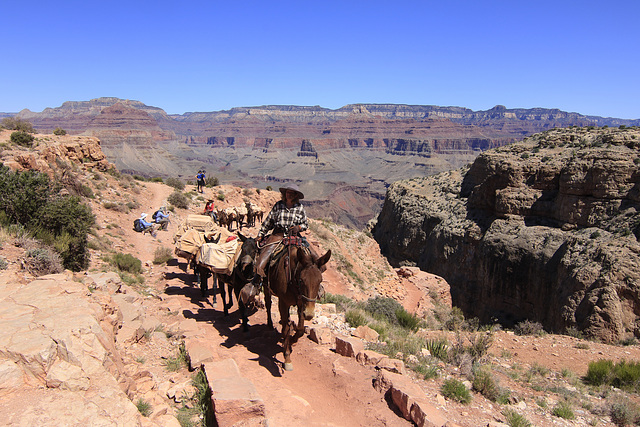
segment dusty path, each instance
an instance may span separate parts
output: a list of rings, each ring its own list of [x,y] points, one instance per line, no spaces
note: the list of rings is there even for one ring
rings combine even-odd
[[[236,362],[243,377],[251,381],[264,401],[270,426],[348,426],[365,425],[369,426],[408,425],[412,424],[397,415],[380,394],[371,385],[376,374],[373,368],[360,366],[355,360],[337,355],[330,347],[315,344],[305,334],[294,347],[292,356],[294,370],[288,373],[282,370],[282,355],[277,333],[267,329],[265,308],[260,308],[250,316],[250,330],[248,334],[242,334],[235,298],[229,317],[223,316],[220,295],[214,305],[212,296],[203,298],[194,276],[183,259],[163,267],[156,267],[152,277],[161,276],[153,285],[165,301],[149,300],[149,312],[156,312],[167,300],[180,305],[178,311],[185,319],[195,319],[195,327],[183,332],[186,339],[196,340],[220,360],[230,358]],[[131,249],[141,260],[152,260],[156,247],[173,247],[172,236],[178,225],[187,214],[197,212],[198,206],[193,206],[190,212],[179,211],[174,214],[168,232],[160,231],[156,239],[124,228]],[[172,189],[161,184],[145,183],[147,190],[141,199],[142,207],[130,215],[131,222],[142,211],[150,214],[165,202]],[[275,304],[272,310],[275,325],[279,325],[279,316]],[[250,235],[257,233],[256,228],[243,230]],[[327,287],[334,288],[330,282]]]

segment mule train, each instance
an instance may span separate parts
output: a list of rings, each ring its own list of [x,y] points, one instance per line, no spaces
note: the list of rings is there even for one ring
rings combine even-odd
[[[218,220],[218,224],[222,227],[226,227],[229,231],[233,230],[234,224],[236,229],[242,230],[243,225],[250,227],[254,227],[256,223],[256,219],[262,223],[264,212],[262,208],[252,202],[248,201],[243,205],[221,209],[217,209],[216,213]]]
[[[233,295],[235,295],[241,317],[243,333],[249,332],[247,307],[239,297],[242,288],[253,279],[255,258],[259,249],[258,243],[254,238],[246,237],[238,231],[235,235],[225,228],[217,227],[209,216],[189,215],[174,237],[176,255],[183,258],[199,277],[200,287],[203,298],[207,298],[209,277],[213,277],[212,297],[215,304],[217,292],[221,294],[223,312],[226,317],[233,304]],[[277,297],[282,329],[284,370],[292,370],[291,358],[292,346],[304,334],[304,322],[311,319],[314,314],[315,305],[321,294],[322,273],[331,255],[331,250],[319,257],[305,245],[300,237],[276,234],[265,237],[263,244],[277,245],[265,279],[263,287],[267,312],[267,326],[273,329],[271,313],[272,295]],[[296,306],[298,315],[297,323],[290,320],[289,311],[290,306]]]

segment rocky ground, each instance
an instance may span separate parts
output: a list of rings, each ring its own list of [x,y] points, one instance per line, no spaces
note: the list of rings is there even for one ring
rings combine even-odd
[[[390,399],[373,386],[382,371],[377,367],[343,355],[334,338],[349,339],[357,332],[344,323],[344,314],[335,313],[332,305],[321,306],[309,327],[322,331],[330,330],[331,339],[314,342],[306,334],[294,347],[292,372],[283,372],[281,350],[276,333],[267,329],[265,308],[259,308],[250,316],[250,333],[242,334],[236,312],[225,318],[219,299],[203,298],[192,273],[181,258],[153,265],[156,249],[173,247],[172,236],[178,224],[190,213],[198,213],[205,203],[196,196],[190,208],[174,210],[169,230],[158,232],[157,238],[132,231],[132,221],[143,211],[149,214],[165,203],[173,189],[161,183],[142,183],[102,174],[94,181],[95,199],[89,199],[98,221],[98,231],[92,238],[92,266],[86,273],[36,277],[21,268],[25,242],[3,234],[0,255],[9,265],[0,272],[0,356],[0,419],[10,425],[177,425],[198,422],[192,377],[203,366],[217,402],[216,412],[220,425],[260,425],[393,426],[412,425]],[[612,402],[637,398],[613,389],[588,390],[580,381],[590,362],[602,358],[614,360],[640,360],[640,346],[612,346],[560,335],[518,336],[509,331],[495,331],[486,359],[501,387],[510,391],[510,404],[497,404],[474,392],[472,403],[465,405],[443,398],[440,388],[447,377],[467,381],[466,369],[440,362],[438,378],[424,380],[408,369],[403,372],[426,398],[429,418],[434,425],[484,426],[505,423],[504,409],[513,409],[536,425],[613,425],[607,411]],[[346,231],[337,225],[313,221],[308,240],[321,251],[331,248],[335,254],[324,277],[326,291],[360,300],[376,295],[395,297],[408,309],[420,313],[448,303],[446,282],[415,269],[404,269],[399,276],[380,256],[374,241],[364,234]],[[144,283],[121,279],[102,258],[113,251],[131,254],[142,260]],[[221,191],[226,199],[219,206],[238,204],[247,194],[239,188],[223,186],[208,190],[214,198]],[[566,398],[571,403],[576,418],[568,420],[551,415],[555,405]],[[265,191],[248,195],[256,202],[269,208],[278,194]],[[454,332],[424,330],[419,333],[427,339],[446,336],[451,344],[458,338]],[[191,358],[191,370],[179,362],[182,342]],[[242,232],[254,236],[258,229],[248,228]]]

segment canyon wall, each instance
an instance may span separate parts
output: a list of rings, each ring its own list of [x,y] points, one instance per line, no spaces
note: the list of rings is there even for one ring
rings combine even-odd
[[[442,276],[450,283],[453,303],[469,317],[477,317],[484,323],[496,322],[511,326],[523,320],[540,321],[548,331],[563,332],[574,329],[609,342],[632,336],[640,337],[640,191],[640,129],[597,129],[575,128],[553,130],[532,136],[522,142],[481,153],[470,167],[447,172],[435,176],[400,181],[390,187],[373,231],[384,252],[398,263],[412,263],[431,273]]]

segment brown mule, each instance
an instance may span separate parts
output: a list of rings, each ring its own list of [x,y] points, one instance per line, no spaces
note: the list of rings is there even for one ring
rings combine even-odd
[[[264,289],[265,293],[265,302],[268,319],[268,326],[274,328],[271,316],[271,294],[277,295],[282,328],[284,365],[284,370],[289,371],[293,369],[291,358],[292,346],[304,333],[304,321],[313,319],[315,306],[321,288],[322,276],[322,267],[329,261],[331,254],[330,249],[326,254],[319,258],[312,256],[308,250],[299,246],[287,245],[284,253],[277,263],[269,268]],[[290,322],[289,310],[290,306],[297,306],[298,320],[295,330],[295,335],[291,335],[292,322]]]

